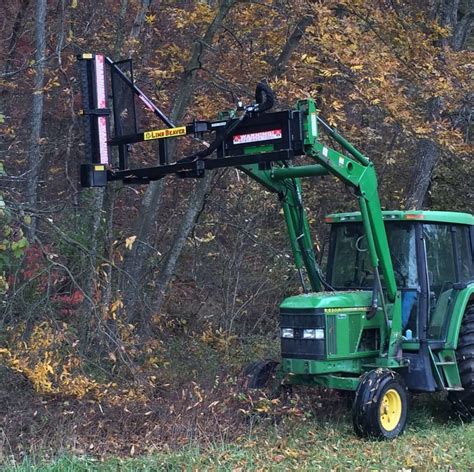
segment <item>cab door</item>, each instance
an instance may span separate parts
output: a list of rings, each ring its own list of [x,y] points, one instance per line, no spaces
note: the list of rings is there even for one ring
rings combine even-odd
[[[429,289],[428,339],[445,341],[453,306],[460,286],[474,279],[474,270],[471,231],[470,226],[438,223],[423,224],[423,236],[426,253],[426,261]]]

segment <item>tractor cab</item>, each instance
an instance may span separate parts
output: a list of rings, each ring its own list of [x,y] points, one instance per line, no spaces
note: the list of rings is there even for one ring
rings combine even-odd
[[[384,211],[383,215],[397,288],[401,293],[402,326],[405,341],[418,340],[425,316],[427,321],[427,335],[429,340],[444,341],[447,336],[451,310],[454,305],[456,291],[474,281],[474,217],[468,214],[447,212],[424,211]],[[336,291],[370,290],[373,285],[373,274],[371,267],[368,248],[360,213],[330,214],[325,221],[331,223],[330,242],[326,276],[327,281]]]

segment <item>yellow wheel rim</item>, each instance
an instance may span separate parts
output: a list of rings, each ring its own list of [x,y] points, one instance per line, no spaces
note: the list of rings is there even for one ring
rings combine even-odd
[[[398,392],[393,389],[389,389],[384,395],[381,402],[380,407],[380,421],[383,428],[387,431],[392,431],[396,428],[400,421],[402,414],[402,403],[401,398]]]

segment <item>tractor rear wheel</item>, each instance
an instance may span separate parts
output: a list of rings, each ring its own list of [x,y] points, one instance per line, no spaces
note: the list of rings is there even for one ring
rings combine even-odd
[[[271,359],[265,359],[267,360],[258,361],[253,363],[246,367],[243,373],[244,379],[244,388],[255,389],[265,388],[270,384],[279,363]]]
[[[462,384],[464,391],[460,392],[450,392],[448,397],[452,404],[455,411],[460,418],[467,422],[471,422],[474,418],[474,304],[470,304],[467,308],[462,321],[459,338],[458,347],[456,351],[456,356]]]
[[[354,429],[358,436],[376,439],[392,439],[403,433],[406,424],[408,409],[408,390],[402,378],[392,370],[380,368],[366,373],[362,377],[357,389],[352,409],[352,413]]]

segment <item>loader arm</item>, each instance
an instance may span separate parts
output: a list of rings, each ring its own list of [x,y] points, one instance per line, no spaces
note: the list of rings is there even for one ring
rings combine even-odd
[[[305,267],[313,290],[318,291],[324,286],[319,275],[320,271],[314,256],[307,218],[302,203],[301,185],[298,178],[327,175],[331,174],[353,189],[358,199],[372,265],[375,272],[381,270],[385,284],[388,301],[394,303],[397,293],[397,289],[378,192],[377,178],[373,163],[344,138],[319,118],[314,101],[310,100],[299,101],[297,107],[303,114],[305,154],[312,157],[317,164],[302,166],[289,166],[282,163],[268,170],[261,170],[257,164],[238,167],[244,172],[262,185],[268,190],[279,194],[286,221],[297,268]],[[330,148],[318,140],[318,121],[324,128],[351,156],[350,157]],[[302,223],[299,223],[298,211],[300,211]]]

